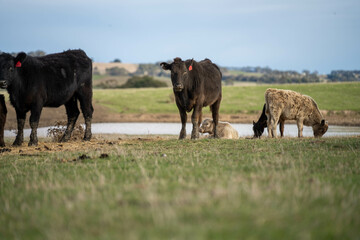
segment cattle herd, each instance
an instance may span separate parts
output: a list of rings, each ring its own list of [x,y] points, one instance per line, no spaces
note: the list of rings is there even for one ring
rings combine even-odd
[[[61,141],[65,142],[69,140],[80,112],[78,108],[78,100],[85,122],[85,129],[84,140],[89,141],[91,137],[91,124],[93,111],[92,100],[92,61],[83,50],[69,50],[61,53],[51,54],[40,57],[31,57],[22,52],[15,57],[6,53],[0,54],[0,88],[7,89],[11,104],[15,108],[17,120],[17,134],[12,146],[21,146],[24,138],[23,133],[26,115],[30,111],[29,121],[31,130],[29,146],[38,145],[37,131],[40,115],[43,107],[58,107],[65,104],[68,121],[66,129]],[[186,139],[186,132],[187,112],[192,112],[191,119],[192,127],[191,139],[199,139],[199,133],[209,133],[212,138],[239,139],[238,132],[228,123],[219,121],[219,110],[222,97],[222,74],[218,66],[208,59],[198,62],[192,59],[184,61],[176,57],[172,63],[161,62],[160,67],[171,72],[171,78],[176,104],[178,108],[182,125],[179,139]],[[260,138],[267,126],[269,137],[277,138],[276,127],[279,122],[281,136],[283,136],[285,120],[295,120],[298,128],[298,137],[302,137],[303,125],[311,126],[315,137],[320,137],[326,133],[328,127],[315,101],[310,97],[293,91],[274,89],[269,88],[265,93],[265,102],[262,113],[258,121],[253,123],[254,138]],[[4,95],[0,95],[0,146],[5,146],[4,139],[4,128],[7,112]],[[212,119],[206,119],[202,122],[202,108],[209,106],[212,113]]]

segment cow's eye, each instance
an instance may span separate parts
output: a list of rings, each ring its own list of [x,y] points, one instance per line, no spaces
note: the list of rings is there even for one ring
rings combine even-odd
[[[13,67],[10,67],[9,70],[11,72],[13,72]]]

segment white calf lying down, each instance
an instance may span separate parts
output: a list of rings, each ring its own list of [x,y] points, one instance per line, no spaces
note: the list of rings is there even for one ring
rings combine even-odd
[[[227,122],[223,122],[219,121],[217,127],[217,129],[218,137],[222,139],[237,139],[239,138],[238,133],[231,125],[231,124]],[[208,133],[211,135],[213,135],[213,129],[214,127],[213,120],[209,119],[205,119],[202,123],[199,130],[200,133]]]

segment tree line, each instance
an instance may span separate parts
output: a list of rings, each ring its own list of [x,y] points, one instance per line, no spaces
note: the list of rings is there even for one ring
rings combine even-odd
[[[268,67],[263,67],[255,66],[257,67],[246,66],[244,67],[220,67],[223,74],[223,79],[224,83],[230,85],[236,82],[272,83],[305,83],[328,82],[360,81],[360,70],[347,71],[341,70],[331,71],[331,73],[326,75],[319,75],[317,71],[311,72],[307,70],[303,70],[301,73],[294,71],[284,71],[274,70]],[[161,69],[159,66],[160,61],[154,64],[140,64],[136,72],[130,73],[124,68],[115,67],[106,69],[106,74],[110,76],[128,76],[129,78],[135,76],[149,76],[153,78],[160,77],[170,77],[170,73]],[[27,54],[31,56],[43,56],[47,54],[41,50],[28,52]],[[116,58],[111,62],[121,62],[120,58]],[[94,75],[98,75],[100,74],[95,67],[94,71]],[[16,56],[17,52],[11,52],[12,55]],[[2,53],[1,49],[0,53]]]
[[[268,67],[263,68],[259,67],[250,67],[234,68],[220,67],[223,74],[223,79],[224,83],[230,85],[236,82],[243,82],[266,83],[270,84],[273,83],[306,83],[329,82],[358,81],[360,81],[360,71],[356,70],[352,71],[347,71],[341,70],[337,71],[333,71],[329,74],[325,75],[320,75],[317,71],[311,72],[307,70],[304,70],[300,73],[296,71],[287,71],[273,70]],[[129,73],[125,70],[117,67],[106,70],[107,74],[114,76],[141,76],[145,75],[155,77],[170,77],[170,73],[161,69],[158,62],[154,64],[139,64],[137,71],[133,73]]]

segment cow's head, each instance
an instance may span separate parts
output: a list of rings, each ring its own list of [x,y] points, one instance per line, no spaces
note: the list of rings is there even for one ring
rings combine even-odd
[[[200,129],[199,127],[199,132],[202,133],[206,133],[213,134],[213,129],[214,127],[213,120],[209,119],[205,119],[201,124]]]
[[[23,52],[21,52],[15,57],[9,54],[5,53],[1,54],[0,57],[0,88],[5,88],[10,87],[16,76],[18,67],[19,68],[21,68],[22,64],[25,60],[27,55]]]
[[[186,81],[189,77],[191,71],[193,71],[193,64],[194,60],[182,61],[181,58],[175,58],[173,63],[169,64],[165,62],[163,62],[159,65],[165,70],[170,70],[171,72],[171,77],[173,88],[175,92],[181,92],[184,88],[184,86]]]
[[[320,124],[316,124],[311,128],[313,128],[313,132],[315,137],[321,137],[325,134],[328,129],[328,123],[323,119]]]
[[[264,131],[264,129],[266,126],[266,122],[262,122],[258,121],[256,124],[253,120],[253,127],[254,137],[256,138],[260,138]]]

